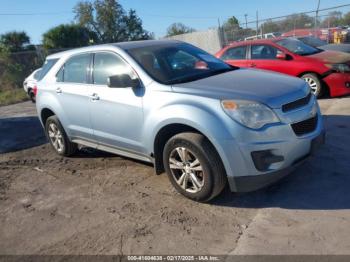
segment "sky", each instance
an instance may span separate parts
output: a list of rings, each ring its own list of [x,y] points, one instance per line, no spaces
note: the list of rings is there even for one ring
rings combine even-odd
[[[181,22],[198,30],[203,30],[218,25],[218,20],[222,22],[232,15],[236,16],[241,22],[244,22],[244,14],[248,14],[248,21],[254,21],[257,9],[261,18],[266,18],[279,16],[299,12],[314,10],[316,9],[318,0],[118,0],[126,10],[131,8],[136,10],[137,13],[142,20],[145,29],[155,33],[156,37],[160,37],[165,35],[167,27],[174,22]],[[1,7],[0,12],[0,34],[13,30],[24,31],[31,37],[31,42],[35,44],[39,44],[42,38],[42,34],[49,29],[60,24],[74,22],[74,17],[73,8],[79,0],[0,0]],[[345,4],[350,4],[350,0],[321,0],[320,8],[325,8]],[[350,11],[349,7],[342,9],[345,12]]]

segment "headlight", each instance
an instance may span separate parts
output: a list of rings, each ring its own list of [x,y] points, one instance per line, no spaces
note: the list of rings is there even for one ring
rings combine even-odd
[[[271,109],[264,105],[260,103],[251,101],[241,100],[223,100],[221,103],[223,109],[231,118],[245,126],[249,128],[256,129],[261,128],[267,124],[280,122],[279,118],[276,115]]]
[[[331,70],[333,70],[337,72],[343,73],[348,72],[350,72],[350,66],[347,64],[333,64],[329,66],[333,69]]]

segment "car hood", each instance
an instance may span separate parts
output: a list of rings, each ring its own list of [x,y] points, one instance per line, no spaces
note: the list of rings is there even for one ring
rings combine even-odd
[[[326,50],[327,51],[325,51],[315,54],[307,56],[307,57],[316,59],[321,61],[324,63],[334,64],[341,63],[348,63],[350,60],[350,54],[349,54],[342,52]]]
[[[237,69],[237,70],[213,76],[188,83],[177,84],[172,87],[174,92],[210,97],[222,100],[225,99],[237,99],[257,101],[265,104],[273,108],[279,108],[283,105],[306,96],[309,92],[309,88],[305,82],[297,78],[277,73],[273,73],[268,71],[248,69]]]

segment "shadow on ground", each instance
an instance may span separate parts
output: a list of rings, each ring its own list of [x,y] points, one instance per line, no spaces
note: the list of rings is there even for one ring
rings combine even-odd
[[[312,157],[295,171],[284,179],[269,187],[255,192],[242,194],[232,194],[227,188],[224,193],[210,204],[233,207],[254,208],[263,208],[276,207],[288,209],[304,209],[325,210],[350,209],[350,162],[349,158],[350,154],[350,116],[343,116],[331,115],[324,117],[327,134],[326,144]]]
[[[0,153],[4,153],[17,151],[30,148],[41,145],[47,142],[43,129],[38,118],[39,117],[25,117],[3,118],[0,119]]]
[[[308,161],[287,177],[279,182],[265,189],[250,193],[242,194],[233,194],[228,189],[220,196],[210,203],[212,204],[231,207],[260,208],[276,207],[288,209],[308,209],[323,210],[350,209],[350,163],[349,159],[350,153],[350,116],[329,115],[331,116],[325,116],[325,123],[327,134],[326,144],[312,157]],[[0,153],[11,152],[29,148],[41,145],[47,142],[41,125],[37,117],[20,117],[12,118],[0,119]],[[116,157],[115,155],[92,149],[85,148],[79,151],[75,157],[80,158]]]

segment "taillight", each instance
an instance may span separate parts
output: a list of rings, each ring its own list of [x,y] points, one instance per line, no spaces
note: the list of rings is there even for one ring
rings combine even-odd
[[[34,86],[33,88],[33,92],[36,97],[38,91],[37,86]]]

